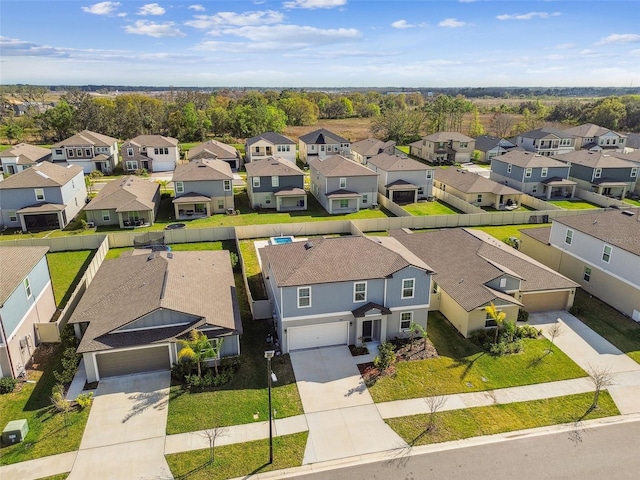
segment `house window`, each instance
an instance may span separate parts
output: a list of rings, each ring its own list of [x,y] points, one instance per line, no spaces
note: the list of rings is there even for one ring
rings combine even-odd
[[[478,194],[477,197],[476,201],[478,202],[476,203],[481,203],[482,201],[482,194]]]
[[[526,168],[525,171],[525,178],[531,178],[532,174],[532,169],[530,168]]]
[[[601,168],[596,168],[594,174],[594,178],[601,178],[602,170]]]
[[[325,151],[325,146],[323,145],[320,146],[320,151],[323,152]]]
[[[432,179],[433,177],[433,171],[431,170],[427,170],[426,173],[426,179]]]
[[[231,189],[231,180],[224,180],[223,183],[223,190],[226,191],[230,191]]]
[[[561,139],[560,141],[560,145],[563,146],[570,146],[571,142],[571,139]]]
[[[278,187],[279,185],[279,177],[277,176],[272,176],[271,179],[271,183],[272,187]]]
[[[547,177],[548,173],[548,169],[547,167],[543,167],[541,170],[541,177]]]
[[[459,145],[461,149],[465,149],[468,148],[468,143],[466,142],[460,142]]]
[[[55,152],[56,155],[59,156],[63,155],[63,150],[61,149],[56,149]]]
[[[414,298],[415,279],[411,278],[412,279],[403,279],[402,284],[402,299]]]
[[[76,151],[76,155],[78,158],[82,158],[82,150],[81,148],[77,148]]]
[[[512,164],[508,164],[507,169],[507,173],[511,173],[512,171]]]
[[[182,181],[176,181],[175,183],[174,181],[175,187],[175,193],[184,193],[184,185]]]
[[[487,312],[485,318],[485,328],[496,327],[497,327],[497,323],[495,319]],[[500,312],[500,310],[497,310],[497,312]]]
[[[347,179],[344,177],[343,177],[339,179],[339,188],[341,189],[345,189],[347,185]]]
[[[252,184],[254,188],[259,188],[260,186],[260,177],[252,177]]]
[[[67,153],[67,157],[72,158],[75,156],[74,151],[73,149],[69,149]]]
[[[499,284],[501,289],[502,288],[506,288],[507,284],[507,279],[505,278],[501,278]]]
[[[136,161],[126,161],[126,169],[129,171],[133,171],[137,169],[138,167],[138,165]]]
[[[355,282],[354,285],[354,302],[365,302],[367,299],[367,283],[365,282]]]
[[[17,216],[15,211],[9,211],[8,213],[9,217],[9,221],[14,222],[18,221],[17,220]]]
[[[413,312],[402,312],[401,314],[400,325],[400,331],[408,331],[413,321]]]
[[[159,150],[158,148],[154,148],[154,154],[157,155],[159,154]]]
[[[367,194],[363,194],[362,197],[362,204],[367,204],[368,202],[368,196]]]
[[[127,152],[128,156],[133,156],[134,154],[134,149],[132,148],[127,148]]]
[[[224,200],[218,200],[217,205],[218,210],[223,210],[224,208]]]
[[[565,242],[567,245],[571,245],[574,232],[573,230],[569,229],[567,229],[565,238]]]
[[[103,210],[102,213],[102,220],[105,221],[110,221],[110,212],[107,210]]]
[[[592,270],[588,267],[585,267],[584,270],[583,277],[584,281],[589,282],[590,280]]]
[[[32,296],[32,290],[30,284],[29,278],[27,277],[26,277],[23,282],[23,283],[27,297],[27,298],[31,298]]]
[[[612,251],[612,247],[608,245],[604,245],[602,256],[602,260],[607,263],[609,263],[611,257]]]
[[[311,287],[298,287],[297,290],[298,308],[304,308],[311,307]]]
[[[87,149],[89,148],[85,149],[85,154],[86,158],[90,158],[92,156],[91,149]]]
[[[537,193],[538,187],[537,183],[536,185],[535,183],[532,187],[532,193]]]
[[[272,199],[271,195],[266,195],[265,198],[265,203],[266,205],[270,205],[272,201]]]
[[[37,188],[33,191],[35,191],[35,196],[37,201],[44,201],[45,199],[45,197],[44,190],[40,188]]]
[[[631,172],[630,177],[634,178],[638,176],[638,168],[635,167],[631,169]]]
[[[349,207],[349,203],[348,199],[341,199],[340,202],[340,208],[347,208]]]

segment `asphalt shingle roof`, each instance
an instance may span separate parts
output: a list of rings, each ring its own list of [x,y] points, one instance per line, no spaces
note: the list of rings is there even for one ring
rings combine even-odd
[[[83,171],[82,167],[75,165],[62,166],[49,162],[42,162],[27,169],[12,175],[0,183],[0,189],[38,188],[62,186],[66,184],[79,173]]]
[[[500,156],[493,158],[492,161],[498,161],[507,164],[512,164],[520,167],[527,168],[550,167],[567,167],[566,163],[562,162],[551,157],[544,156],[536,153],[518,149],[514,149]]]
[[[553,157],[554,158],[562,161],[594,168],[631,168],[637,166],[632,163],[605,152],[599,151],[578,150]]]
[[[138,210],[141,205],[149,210],[153,210],[155,207],[154,199],[161,185],[154,182],[134,176],[126,176],[119,179],[108,182],[83,210],[108,210],[115,209],[119,211],[131,211]]]
[[[563,131],[575,136],[588,138],[591,137],[598,137],[606,134],[610,132],[618,134],[617,133],[603,127],[591,123],[587,123],[578,126],[566,129]]]
[[[42,246],[12,246],[8,247],[4,246],[0,246],[0,307],[2,307],[6,301],[23,281],[31,271],[48,251],[50,247]]]
[[[322,128],[317,130],[301,136],[300,135],[299,140],[307,144],[330,144],[345,143],[349,143],[348,140],[326,129]]]
[[[177,166],[173,174],[173,181],[204,181],[233,180],[233,173],[229,164],[222,160],[210,160],[202,159],[192,161],[186,164],[182,164]]]
[[[435,170],[434,176],[436,180],[454,188],[464,193],[492,193],[498,195],[522,195],[522,192],[507,186],[473,173],[451,167],[445,169],[439,168]]]
[[[324,176],[327,177],[338,177],[361,176],[377,176],[378,174],[370,169],[361,164],[339,155],[334,155],[334,156],[309,160],[310,167],[316,170]]]
[[[372,156],[376,155],[380,153],[385,149],[389,147],[395,146],[395,141],[390,141],[384,142],[380,140],[373,138],[368,138],[351,144],[351,151],[359,154],[365,156]]]
[[[519,134],[518,137],[527,138],[537,139],[541,139],[545,138],[550,135],[553,135],[559,138],[574,138],[574,136],[564,131],[550,127],[543,127],[543,128],[532,130]]]
[[[502,143],[508,142],[511,145],[503,145],[502,149],[503,148],[507,149],[516,147],[515,145],[509,141],[499,137],[495,137],[486,135],[482,135],[475,138],[475,149],[485,152],[497,147]]]
[[[274,145],[282,144],[286,144],[295,145],[294,141],[278,133],[274,132],[266,132],[259,135],[250,138],[246,140],[246,145],[251,145],[257,141],[264,140]]]
[[[64,140],[53,145],[52,148],[67,146],[82,146],[89,145],[110,147],[115,143],[117,143],[117,139],[98,133],[87,130],[82,131]]]
[[[0,158],[4,158],[17,157],[17,164],[22,165],[28,165],[40,162],[41,161],[48,161],[51,156],[51,150],[37,146],[24,143],[20,143],[7,149],[0,153]]]
[[[234,147],[215,140],[210,140],[195,146],[188,151],[188,159],[203,158],[226,159],[234,159],[239,157],[239,151]]]
[[[138,145],[142,147],[175,147],[178,145],[178,141],[176,138],[159,135],[140,135],[130,140],[130,142]]]
[[[434,170],[434,167],[432,167],[416,160],[404,156],[396,155],[391,155],[386,153],[382,153],[374,156],[369,159],[368,162],[384,171],[421,171]]]
[[[304,172],[291,162],[277,157],[269,157],[245,165],[246,172],[248,177],[273,176],[297,176],[304,175]]]
[[[427,136],[423,138],[429,141],[436,142],[446,142],[450,141],[469,142],[474,142],[474,139],[463,134],[458,132],[438,132]]]

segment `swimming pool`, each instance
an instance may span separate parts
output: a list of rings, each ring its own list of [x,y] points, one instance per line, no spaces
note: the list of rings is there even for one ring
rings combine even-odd
[[[277,237],[271,237],[270,239],[270,243],[271,245],[275,245],[291,243],[295,240],[293,236],[279,236]]]

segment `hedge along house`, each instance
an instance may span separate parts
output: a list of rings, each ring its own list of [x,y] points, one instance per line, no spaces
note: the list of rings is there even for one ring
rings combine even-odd
[[[187,219],[208,217],[216,213],[224,213],[230,210],[234,210],[233,181],[233,173],[229,164],[221,160],[196,160],[186,164],[178,165],[173,175],[175,197],[173,201],[176,219]]]
[[[243,333],[229,251],[158,252],[152,253],[148,250],[135,250],[132,255],[104,261],[70,319],[81,341],[77,351],[83,355],[89,383],[105,377],[169,369],[177,360],[178,349],[177,339],[186,338],[194,328],[204,332],[213,342],[223,338],[221,356],[240,355],[239,336]]]

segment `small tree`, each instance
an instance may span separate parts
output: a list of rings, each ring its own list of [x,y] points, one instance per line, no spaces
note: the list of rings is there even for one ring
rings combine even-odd
[[[167,193],[167,188],[169,181],[165,179],[161,179],[163,180],[157,180],[156,183],[158,183],[161,187],[161,193]]]
[[[213,426],[201,431],[200,434],[202,437],[207,439],[209,446],[210,457],[209,460],[209,464],[213,464],[215,459],[214,453],[215,445],[217,439],[223,436],[227,436],[228,432],[228,428],[226,427]]]
[[[395,350],[395,346],[389,342],[384,342],[378,347],[379,351],[379,355],[375,357],[374,362],[375,367],[379,369],[381,372],[385,372],[396,360]]]
[[[549,353],[551,353],[555,338],[559,337],[563,332],[562,329],[562,325],[557,321],[548,329],[548,333],[550,337],[549,340],[549,348],[547,349]]]
[[[506,318],[506,313],[498,310],[492,302],[489,306],[485,307],[485,310],[496,323],[496,331],[495,336],[494,343],[497,343],[499,330]]]
[[[179,344],[181,348],[178,352],[178,360],[188,359],[192,361],[196,364],[198,377],[202,377],[201,365],[205,359],[217,357],[216,347],[213,347],[208,337],[202,332],[196,329],[195,329],[190,332],[190,337],[187,339],[178,339],[177,343]]]
[[[64,387],[62,384],[56,384],[53,389],[50,399],[53,406],[58,412],[63,413],[64,425],[68,427],[70,423],[69,420],[68,415],[72,408],[71,403],[65,396]]]
[[[426,428],[426,432],[432,432],[436,430],[436,426],[435,415],[438,411],[442,409],[446,403],[447,399],[445,396],[431,396],[424,399],[429,409],[429,419]]]
[[[602,389],[605,389],[613,384],[614,377],[611,371],[605,367],[590,367],[588,370],[589,377],[595,388],[593,401],[585,415],[586,415],[598,407],[599,396]]]
[[[418,323],[413,322],[410,324],[411,344],[411,350],[413,350],[413,344],[415,336],[418,336],[422,338],[424,342],[424,349],[426,350],[427,335],[427,331]]]

